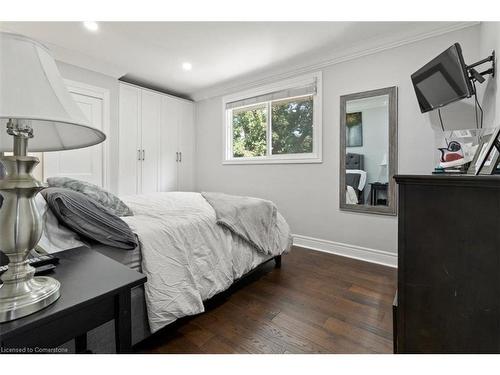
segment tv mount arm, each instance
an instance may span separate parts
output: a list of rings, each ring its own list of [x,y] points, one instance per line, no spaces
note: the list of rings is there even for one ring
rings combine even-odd
[[[466,68],[467,72],[470,74],[469,78],[474,81],[477,81],[482,84],[485,80],[484,75],[491,74],[493,78],[495,75],[496,64],[495,63],[495,51],[492,51],[492,54],[486,58],[485,58],[470,65],[467,65]],[[491,62],[492,64],[491,68],[481,72],[479,72],[474,68],[487,62]]]

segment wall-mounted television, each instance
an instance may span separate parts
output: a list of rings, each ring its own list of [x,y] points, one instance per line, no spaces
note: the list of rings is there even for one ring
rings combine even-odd
[[[456,101],[472,96],[475,92],[468,74],[467,66],[464,61],[460,44],[456,43],[450,47],[417,71],[411,75],[411,77],[421,111],[423,113],[439,108]]]

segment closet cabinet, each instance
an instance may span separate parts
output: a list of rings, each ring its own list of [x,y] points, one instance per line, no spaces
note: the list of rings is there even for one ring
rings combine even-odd
[[[192,102],[128,84],[121,83],[119,105],[119,195],[145,194],[153,192],[183,190],[188,191],[193,189],[194,117],[194,107]]]
[[[178,146],[180,154],[178,156],[178,189],[182,191],[191,191],[194,187],[194,142],[195,138],[194,129],[194,107],[193,103],[186,101],[178,103],[180,111],[178,126]]]

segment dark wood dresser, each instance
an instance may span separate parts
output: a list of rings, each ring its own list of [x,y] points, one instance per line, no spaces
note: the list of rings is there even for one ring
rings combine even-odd
[[[395,322],[397,342],[394,349],[399,353],[500,353],[500,176],[399,175],[395,177],[399,187],[398,278],[398,293]]]

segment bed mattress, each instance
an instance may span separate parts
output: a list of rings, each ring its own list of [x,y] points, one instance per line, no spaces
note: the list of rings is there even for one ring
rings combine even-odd
[[[140,245],[138,245],[134,250],[125,250],[94,243],[91,248],[101,253],[130,268],[139,272],[142,272],[142,259]],[[235,269],[237,270],[236,279],[242,276],[266,261],[272,258],[272,256],[268,256],[254,251],[247,251],[242,254],[242,256],[236,259]]]

